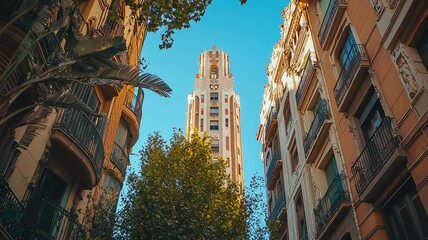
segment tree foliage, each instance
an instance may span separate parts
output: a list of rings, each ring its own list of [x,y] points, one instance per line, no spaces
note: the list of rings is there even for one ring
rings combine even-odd
[[[184,134],[176,130],[170,140],[169,144],[157,133],[150,135],[147,143],[140,152],[141,154],[140,170],[138,174],[134,173],[130,174],[128,180],[129,190],[123,199],[123,207],[120,212],[121,224],[119,233],[121,238],[138,239],[245,239],[245,212],[242,197],[236,185],[232,183],[225,171],[223,160],[213,161],[211,153],[210,143],[207,137],[201,137],[196,133],[191,136],[191,141],[187,140]]]
[[[172,37],[175,31],[190,27],[192,21],[197,22],[204,16],[206,9],[212,2],[212,0],[168,0],[146,1],[125,0],[125,4],[131,8],[134,17],[136,17],[139,22],[145,22],[147,26],[147,30],[150,32],[154,32],[161,29],[162,31],[160,48],[170,48],[174,41]],[[240,4],[245,4],[247,0],[240,0]]]

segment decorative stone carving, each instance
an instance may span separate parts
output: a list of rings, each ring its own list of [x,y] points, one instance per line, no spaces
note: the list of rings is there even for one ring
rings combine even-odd
[[[372,6],[375,11],[376,15],[376,19],[379,19],[381,16],[385,8],[383,2],[380,0],[371,0],[371,2]]]
[[[400,79],[401,79],[406,90],[410,98],[413,99],[420,88],[418,83],[417,76],[417,72],[415,68],[412,60],[409,56],[405,45],[400,42],[395,49],[392,54],[394,61],[398,69]]]

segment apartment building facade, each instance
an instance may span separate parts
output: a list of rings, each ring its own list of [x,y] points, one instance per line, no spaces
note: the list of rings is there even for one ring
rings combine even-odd
[[[312,33],[319,38],[314,41],[321,60],[321,66],[329,94],[334,103],[332,111],[347,172],[349,176],[355,214],[362,239],[424,239],[428,238],[427,195],[427,150],[428,142],[425,137],[426,131],[428,101],[427,96],[427,75],[426,48],[428,41],[427,21],[428,5],[426,1],[407,1],[403,0],[383,1],[336,1],[315,1],[303,3],[307,4]]]
[[[239,185],[242,192],[244,187],[243,178],[243,166],[240,111],[240,100],[239,96],[234,90],[234,80],[233,75],[230,71],[230,60],[228,55],[223,51],[214,46],[209,50],[205,50],[199,57],[199,71],[196,75],[195,80],[194,91],[188,95],[188,104],[186,125],[187,133],[193,133],[193,131],[197,131],[201,133],[208,133],[211,139],[211,145],[214,159],[220,156],[226,160],[226,170],[232,180]]]
[[[93,111],[103,116],[94,116],[72,108],[49,108],[48,117],[26,124],[17,126],[16,123],[22,120],[29,111],[18,114],[0,126],[0,239],[86,239],[85,228],[90,227],[93,207],[106,192],[117,194],[122,189],[131,150],[138,138],[144,92],[131,86],[118,87],[111,85],[88,85],[73,83],[69,89],[75,97],[85,103]],[[0,89],[2,99],[12,93],[31,75],[38,69],[43,73],[43,69],[36,67],[55,63],[50,62],[55,53],[70,52],[70,48],[77,41],[83,41],[88,38],[95,39],[122,36],[126,41],[126,50],[112,57],[113,62],[138,66],[138,59],[145,36],[145,26],[137,24],[124,24],[126,20],[118,20],[109,14],[110,9],[129,17],[130,10],[126,8],[123,1],[50,1],[38,2],[22,0],[24,1],[5,1],[0,12],[0,26],[4,26],[20,13],[25,13],[0,36],[0,67],[2,75],[22,51],[23,44],[42,16],[52,14],[41,23],[48,28],[59,22],[70,23],[68,28],[53,32],[35,42],[13,73],[1,82]],[[13,112],[38,101],[37,88],[31,86],[14,103],[7,111]],[[78,66],[77,71],[86,71],[85,66]],[[32,139],[25,145],[26,139]],[[36,132],[33,127],[38,124]]]
[[[428,142],[426,138],[428,101],[427,97],[427,83],[428,5],[426,1],[384,0],[316,0],[312,1],[296,0],[285,9],[285,14],[293,4],[302,10],[311,43],[306,57],[304,51],[301,59],[304,64],[292,65],[297,52],[298,40],[287,43],[282,51],[285,61],[283,67],[271,60],[268,85],[276,85],[275,79],[290,79],[279,102],[290,102],[290,114],[278,114],[276,119],[281,148],[288,147],[287,137],[281,143],[281,136],[287,136],[287,129],[293,129],[294,120],[287,126],[287,119],[297,119],[297,128],[301,131],[296,131],[297,159],[293,155],[282,154],[286,204],[284,209],[290,239],[424,239],[428,238],[427,196],[427,150]],[[302,31],[285,22],[299,15],[293,12],[284,16],[285,31],[293,31],[292,36],[300,36]],[[266,111],[262,110],[259,138],[263,129],[273,125]],[[300,184],[303,193],[291,199],[299,181],[292,178],[307,180]],[[273,76],[281,67],[286,69],[290,71],[285,71],[278,76]],[[293,97],[284,99],[287,92],[292,92]],[[301,234],[303,225],[309,235]],[[286,176],[296,168],[296,175]],[[269,98],[265,88],[264,102]],[[299,176],[299,163],[304,169]],[[298,211],[302,205],[304,214]],[[270,160],[265,157],[265,164]]]
[[[290,3],[282,12],[284,22],[281,26],[281,38],[275,46],[268,67],[268,83],[265,87],[265,92],[258,138],[263,143],[263,158],[268,191],[269,219],[281,221],[280,239],[339,239],[343,235],[347,235],[357,238],[358,234],[352,211],[347,177],[338,142],[338,136],[331,115],[331,102],[322,73],[318,65],[319,59],[313,42],[314,38],[310,28],[306,7],[300,4]],[[339,229],[333,227],[339,222],[343,222],[343,227]],[[278,196],[277,192],[285,192],[284,202],[282,194]],[[273,149],[279,149],[279,153],[272,154]]]

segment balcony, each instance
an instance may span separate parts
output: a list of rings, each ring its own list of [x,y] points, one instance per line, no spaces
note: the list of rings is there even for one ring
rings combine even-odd
[[[114,166],[118,168],[121,173],[124,178],[126,174],[126,172],[127,166],[129,162],[129,158],[125,151],[120,145],[115,142],[114,143],[111,155],[110,160],[114,165]]]
[[[24,213],[24,208],[13,192],[9,187],[7,181],[0,176],[0,239],[22,239],[22,231],[23,231],[21,223],[23,219]]]
[[[82,226],[78,221],[76,213],[70,212],[60,206],[56,203],[47,199],[31,199],[26,203],[24,223],[24,231],[25,239],[44,239],[48,240],[61,239],[86,239],[84,230]]]
[[[355,44],[351,49],[345,61],[344,67],[343,67],[341,72],[340,72],[338,80],[334,88],[334,93],[337,105],[340,112],[346,111],[352,102],[355,95],[356,94],[367,71],[370,66],[369,58],[364,45],[359,44]]]
[[[280,216],[282,212],[286,205],[285,195],[284,191],[281,191],[279,194],[277,199],[272,210],[269,215],[269,219],[272,220],[277,220]]]
[[[400,142],[399,137],[395,135],[394,130],[391,126],[391,118],[386,117],[375,131],[372,136],[351,168],[351,169],[355,183],[356,190],[363,202],[364,201],[369,202],[375,199],[388,185],[390,181],[401,169],[405,164],[405,152],[400,146]]]
[[[324,17],[318,34],[318,38],[322,49],[326,50],[330,44],[333,38],[335,30],[338,26],[347,6],[346,0],[330,0],[327,10],[324,15]]]
[[[276,179],[278,179],[280,171],[282,167],[281,153],[279,150],[275,150],[273,153],[269,166],[268,170],[266,174],[267,184],[268,189],[271,190],[273,189],[275,185]]]
[[[90,117],[80,111],[72,109],[65,109],[58,114],[56,122],[53,129],[58,130],[62,133],[69,139],[86,155],[90,162],[88,162],[81,156],[75,152],[78,159],[81,159],[84,166],[90,177],[91,184],[87,184],[93,186],[99,180],[104,160],[104,149],[101,131],[102,133],[106,120],[103,116],[103,118]],[[73,150],[73,147],[68,140],[62,137],[57,137],[57,139],[63,142],[63,144]]]
[[[124,106],[134,113],[138,121],[138,123],[140,123],[142,114],[142,105],[144,98],[144,92],[140,89],[138,89],[138,93],[136,94],[132,91],[130,90],[128,91],[124,102]]]
[[[311,56],[309,56],[303,73],[297,90],[295,95],[298,108],[300,109],[304,99],[307,91],[310,85],[312,79],[316,71],[315,72],[316,63],[315,63],[311,60]]]
[[[321,100],[320,104],[316,111],[314,119],[310,126],[309,130],[305,135],[303,145],[304,143],[304,149],[305,155],[307,159],[307,163],[311,163],[313,158],[318,152],[322,144],[322,140],[327,136],[329,128],[331,124],[331,116],[329,111],[325,100]]]
[[[278,123],[277,122],[277,112],[275,108],[271,108],[271,110],[269,114],[265,128],[265,139],[267,143],[274,135],[276,131]]]
[[[329,227],[335,227],[334,222],[337,222],[340,218],[341,214],[350,206],[350,196],[348,192],[345,187],[346,185],[344,176],[338,174],[333,180],[323,197],[319,201],[314,211],[317,234],[318,240],[322,237]]]

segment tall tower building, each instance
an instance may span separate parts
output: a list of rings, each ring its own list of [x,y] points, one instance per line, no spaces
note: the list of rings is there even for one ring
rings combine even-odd
[[[227,173],[230,174],[231,180],[239,184],[240,188],[243,189],[243,169],[240,112],[240,100],[238,95],[234,90],[234,81],[233,76],[230,72],[229,56],[221,50],[217,50],[215,46],[211,50],[207,50],[200,54],[199,61],[199,71],[196,75],[194,91],[188,95],[188,100],[187,121],[186,125],[188,134],[196,130],[200,132],[207,132],[211,138],[212,143],[211,147],[213,152],[214,159],[221,156],[227,159]]]

